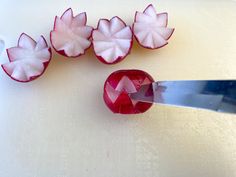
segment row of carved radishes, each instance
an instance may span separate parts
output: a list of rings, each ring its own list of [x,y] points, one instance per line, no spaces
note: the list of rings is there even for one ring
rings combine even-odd
[[[53,30],[50,34],[50,38],[52,46],[59,54],[69,57],[77,57],[85,53],[85,52],[92,44],[96,57],[105,64],[114,64],[119,62],[125,58],[129,53],[131,49],[133,41],[133,35],[141,46],[151,49],[156,49],[164,46],[168,44],[167,40],[170,38],[174,31],[174,28],[167,28],[168,18],[168,13],[163,13],[157,14],[152,4],[150,5],[142,12],[136,12],[133,27],[127,26],[119,17],[115,16],[111,20],[103,19],[99,20],[98,25],[96,29],[86,25],[87,17],[85,12],[74,16],[71,8],[65,11],[60,18],[56,16]],[[51,48],[48,46],[46,41],[42,35],[36,43],[30,36],[23,33],[19,38],[17,46],[7,49],[8,59],[9,57],[9,63],[3,64],[2,67],[5,72],[13,79],[20,82],[28,82],[37,78],[43,74],[51,59],[52,55]]]

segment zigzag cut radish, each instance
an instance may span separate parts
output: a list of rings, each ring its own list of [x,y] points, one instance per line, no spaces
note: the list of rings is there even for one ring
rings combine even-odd
[[[135,20],[133,26],[133,32],[136,39],[141,46],[145,48],[151,49],[155,49],[160,48],[168,44],[168,40],[172,35],[174,31],[174,28],[169,28],[167,27],[168,21],[168,15],[167,13],[163,13],[157,14],[155,9],[151,3],[142,13],[140,12],[136,12],[135,16]]]
[[[22,33],[18,41],[18,46],[7,49],[7,51],[8,57],[10,62],[2,65],[3,70],[7,73],[6,74],[14,80],[20,82],[28,82],[33,80],[37,78],[43,74],[47,67],[51,59],[52,54],[51,53],[51,48],[49,48],[46,41],[42,35],[37,42],[31,38],[31,37],[24,33]]]
[[[139,70],[120,70],[115,72],[114,72],[109,76],[105,82],[104,87],[104,92],[103,97],[105,102],[108,107],[113,113],[126,114],[137,114],[146,112],[152,105],[151,103],[147,103],[138,101],[132,99],[129,94],[138,92],[140,89],[142,85],[151,84],[154,80],[149,74],[143,71]],[[150,90],[146,90],[144,94],[149,94]]]
[[[67,57],[77,57],[84,54],[87,49],[91,46],[91,42],[89,39],[91,36],[92,31],[92,27],[86,25],[87,21],[87,17],[85,12],[81,13],[74,17],[73,12],[71,8],[67,9],[60,18],[57,16],[55,17],[54,28],[52,32],[51,30],[50,37],[51,43],[53,47],[58,53]]]
[[[100,61],[106,64],[114,64],[119,62],[125,58],[130,52],[132,45],[132,32],[131,28],[124,23],[119,17],[115,16],[111,20],[103,19],[99,20],[99,22],[97,27],[98,28],[93,31],[92,36],[93,42],[93,46],[95,54]]]

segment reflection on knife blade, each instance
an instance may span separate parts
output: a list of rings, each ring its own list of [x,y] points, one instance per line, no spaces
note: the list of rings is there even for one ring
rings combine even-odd
[[[206,80],[204,81],[173,81],[155,82],[151,84],[147,85],[143,85],[138,92],[130,94],[131,98],[138,101],[156,103],[169,105],[190,107],[195,108],[199,108],[212,110],[220,112],[232,113],[236,113],[236,80],[215,80],[210,81]],[[148,92],[150,94],[147,94],[147,90],[152,90]]]

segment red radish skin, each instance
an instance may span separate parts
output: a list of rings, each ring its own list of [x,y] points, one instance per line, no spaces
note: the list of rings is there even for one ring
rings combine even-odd
[[[42,39],[45,46],[46,47],[42,49],[48,50],[49,57],[48,57],[47,61],[43,62],[42,61],[43,67],[43,69],[40,74],[32,76],[31,76],[26,80],[22,80],[18,79],[15,77],[13,77],[7,69],[5,64],[1,65],[2,68],[7,75],[12,79],[18,82],[25,83],[30,82],[38,78],[42,75],[43,75],[49,64],[51,60],[52,54],[50,46],[49,48],[46,41],[44,37],[43,36],[39,36],[42,37],[39,39]],[[22,33],[19,38],[18,41],[17,47],[12,47],[15,48],[23,48],[21,47],[20,46],[20,41],[23,36],[24,36],[32,40],[35,44],[36,46],[39,42],[38,40],[38,43],[32,38],[28,35],[24,33]],[[14,61],[12,59],[13,55],[12,57],[10,50],[13,48],[8,48],[10,49],[6,49],[7,54],[9,61],[10,62],[6,64],[8,64],[14,63]]]
[[[90,40],[92,33],[93,28],[89,26],[85,25],[87,24],[87,14],[84,12],[79,14],[75,16],[73,16],[73,10],[70,8],[68,8],[62,15],[60,18],[57,16],[55,17],[53,30],[50,33],[50,41],[54,50],[61,55],[62,55],[69,58],[76,58],[85,54],[86,51],[90,48],[92,44]],[[58,47],[56,47],[55,42],[56,39],[53,39],[53,33],[57,31],[57,26],[56,24],[57,20],[61,20],[61,22],[63,18],[67,13],[71,13],[71,23],[70,25],[66,24],[68,29],[70,30],[70,34],[69,35],[73,33],[74,36],[77,37],[83,38],[83,40],[88,40],[86,41],[90,43],[86,47],[82,47],[83,49],[84,50],[75,55],[70,55],[65,52],[65,49],[58,49]],[[86,36],[81,36],[85,34],[82,34],[82,33],[78,35],[78,34],[75,35],[73,31],[79,30],[80,27],[80,31],[83,28],[87,28],[86,30],[88,31],[89,35],[86,34]],[[79,25],[76,27],[71,27],[74,21],[81,25]],[[84,19],[78,19],[79,16],[83,16],[84,14]],[[67,41],[66,41],[64,45],[68,44],[71,42]],[[80,44],[77,40],[76,45],[80,45]],[[59,36],[56,38],[61,38],[61,36]],[[65,22],[63,21],[63,23],[67,23]]]
[[[133,100],[129,97],[129,93],[134,93],[138,91],[142,85],[149,84],[153,82],[154,80],[149,74],[143,71],[139,70],[119,70],[115,72],[114,72],[109,76],[105,82],[104,87],[104,93],[103,95],[104,101],[107,106],[113,113],[124,114],[138,114],[146,112],[153,105],[150,103],[146,103]],[[147,91],[147,95],[149,93],[148,89]]]
[[[157,45],[156,47],[148,45],[144,45],[142,41],[139,38],[135,31],[135,26],[138,19],[137,15],[141,13],[137,11],[136,11],[134,19],[134,24],[132,25],[132,29],[134,36],[134,37],[139,44],[140,45],[145,48],[155,50],[153,49],[158,49],[163,47],[167,45],[168,44],[168,40],[170,39],[173,34],[175,30],[174,28],[168,28],[167,28],[168,22],[168,13],[166,12],[156,14],[156,16],[161,17],[166,16],[165,19],[165,23],[160,26],[161,29],[164,30],[163,28],[165,27],[171,31],[166,37],[165,40],[163,37],[163,40],[167,41],[161,45]],[[155,10],[152,4],[151,4],[149,5],[148,5],[142,13],[146,15],[145,12],[150,8],[154,9]],[[147,26],[151,26],[151,24],[148,24],[146,23]],[[144,24],[145,26],[145,23]]]
[[[97,28],[93,30],[92,35],[92,43],[94,51],[95,56],[99,59],[102,63],[110,65],[118,63],[125,59],[130,53],[133,45],[133,36],[131,27],[126,25],[126,24],[122,19],[117,16],[115,16],[109,20],[107,19],[100,19],[98,23]],[[116,33],[114,34],[108,34],[111,35],[115,35],[121,31],[123,30],[128,28],[129,30],[128,29],[127,33],[130,33],[130,35],[128,39],[124,39],[127,40],[129,40],[129,44],[128,47],[125,47],[126,50],[123,55],[113,58],[111,62],[107,61],[110,60],[98,54],[98,52],[96,52],[96,45],[95,47],[96,42],[111,42],[107,39],[103,39],[106,41],[97,40],[95,36],[95,33],[98,32],[101,34],[99,35],[103,35],[103,38],[109,38],[110,36],[108,37],[102,32],[99,30],[100,23],[105,21],[109,26],[109,30],[111,31],[112,25],[111,26],[112,21],[116,21],[115,20],[119,21],[120,25],[124,26],[120,29],[120,31],[116,31]],[[123,40],[118,38],[113,37],[113,41],[114,40],[116,39],[119,40]],[[111,47],[107,48],[110,49]],[[116,48],[118,46],[117,44]],[[115,43],[114,41],[113,43]]]

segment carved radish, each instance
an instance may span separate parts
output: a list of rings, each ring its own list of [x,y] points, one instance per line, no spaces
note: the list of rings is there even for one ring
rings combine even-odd
[[[147,111],[152,105],[151,103],[147,103],[136,101],[131,99],[129,95],[130,93],[134,93],[138,91],[142,85],[149,84],[153,82],[154,81],[152,77],[147,73],[143,71],[139,70],[120,70],[113,73],[109,76],[105,82],[104,87],[104,93],[103,97],[106,104],[111,111],[115,113],[126,114],[134,114],[143,113]]]
[[[51,30],[50,37],[51,43],[53,47],[58,53],[67,57],[79,57],[79,56],[84,54],[87,49],[91,46],[91,42],[89,39],[91,36],[92,31],[92,27],[86,25],[87,21],[87,17],[85,12],[81,13],[74,17],[73,12],[71,8],[67,9],[60,18],[57,16],[55,17],[54,28],[52,32]]]
[[[98,23],[97,29],[94,30],[92,34],[93,44],[94,51],[98,59],[102,62],[106,64],[114,64],[119,62],[123,60],[130,52],[132,45],[132,32],[131,28],[124,23],[119,17],[115,16],[110,20],[104,19],[100,19]]]
[[[142,13],[140,12],[136,12],[135,16],[135,20],[133,26],[133,32],[136,39],[141,46],[145,48],[151,49],[155,49],[160,48],[168,44],[168,40],[172,35],[174,31],[174,28],[169,28],[167,27],[168,21],[168,14],[166,13],[161,13],[157,14],[155,9],[151,3]]]
[[[42,35],[37,42],[31,38],[31,37],[24,33],[22,33],[18,41],[18,46],[7,49],[7,51],[8,57],[10,62],[2,65],[3,70],[7,73],[6,74],[14,80],[20,82],[29,82],[37,78],[43,74],[47,67],[51,59],[51,48],[49,48],[46,41]]]

